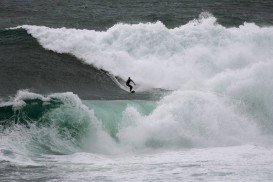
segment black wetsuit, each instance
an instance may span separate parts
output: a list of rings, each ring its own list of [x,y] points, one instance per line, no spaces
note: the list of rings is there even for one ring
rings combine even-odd
[[[133,85],[132,87],[130,84],[131,80],[134,84],[134,82],[129,78],[126,82],[126,85],[130,88],[130,92],[132,92]]]

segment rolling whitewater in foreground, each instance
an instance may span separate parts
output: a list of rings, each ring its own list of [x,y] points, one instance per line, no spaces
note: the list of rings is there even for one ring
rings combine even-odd
[[[0,90],[0,181],[273,181],[273,173],[273,26],[249,22],[243,23],[237,26],[223,25],[219,23],[216,16],[203,11],[197,18],[193,18],[186,23],[171,27],[159,20],[147,22],[139,21],[131,23],[119,22],[104,29],[63,27],[36,25],[15,25],[0,29],[2,57],[9,54],[11,47],[14,52],[14,60],[1,65],[3,70],[0,82],[3,86]],[[135,94],[125,92],[118,81],[125,80],[130,76],[137,85]],[[32,81],[26,76],[28,72],[19,71],[26,69],[34,75]],[[27,59],[22,61],[27,53]]]

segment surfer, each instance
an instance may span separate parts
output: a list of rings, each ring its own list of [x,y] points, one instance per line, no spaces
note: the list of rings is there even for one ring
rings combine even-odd
[[[135,91],[132,91],[133,86],[131,85],[130,84],[131,81],[134,85],[136,85],[133,80],[129,77],[127,81],[126,82],[126,87],[127,85],[130,89],[130,92],[134,93],[133,92]]]

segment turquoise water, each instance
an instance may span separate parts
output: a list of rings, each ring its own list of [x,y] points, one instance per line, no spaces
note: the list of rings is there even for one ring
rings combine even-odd
[[[105,127],[112,137],[116,138],[116,135],[119,130],[119,125],[122,119],[123,115],[127,107],[132,107],[136,109],[142,116],[146,116],[150,114],[154,109],[156,106],[156,101],[131,100],[120,100],[108,101],[94,100],[92,101],[84,100],[83,103],[84,104],[94,111],[95,116],[102,122],[104,127]]]

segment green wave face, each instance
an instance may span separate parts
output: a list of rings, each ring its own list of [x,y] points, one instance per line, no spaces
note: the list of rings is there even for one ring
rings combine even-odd
[[[143,116],[147,115],[152,112],[155,106],[155,102],[149,101],[129,101],[125,100],[105,101],[86,100],[82,102],[77,96],[71,93],[64,93],[51,95],[45,98],[41,98],[37,97],[15,98],[16,102],[0,105],[0,123],[1,129],[0,134],[7,143],[11,142],[13,146],[22,145],[28,152],[38,154],[48,153],[49,154],[69,154],[79,151],[83,151],[105,153],[111,153],[111,145],[116,147],[119,142],[117,135],[121,122],[124,118],[124,113],[129,107],[133,107]],[[24,136],[21,140],[18,135]],[[14,151],[14,149],[6,149],[10,151]]]
[[[132,100],[125,100],[103,101],[98,101],[100,100],[91,101],[85,100],[83,103],[87,106],[94,111],[95,116],[101,121],[104,127],[109,133],[113,138],[117,139],[116,134],[118,133],[119,127],[124,116],[123,116],[125,111],[128,107],[132,107],[134,108],[143,116],[149,115],[154,109],[156,105],[154,101]]]
[[[10,140],[12,134],[17,138],[16,141],[21,142],[28,148],[33,149],[39,153],[59,153],[63,154],[70,153],[83,147],[83,141],[88,134],[94,130],[92,123],[97,122],[89,112],[87,108],[82,105],[78,97],[72,94],[56,94],[58,95],[53,95],[46,98],[28,97],[19,99],[13,103],[7,104],[0,106],[1,135],[7,139],[5,140]],[[18,134],[27,138],[22,139],[16,137]]]

